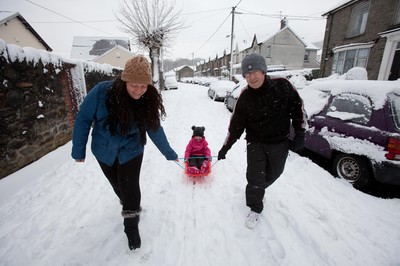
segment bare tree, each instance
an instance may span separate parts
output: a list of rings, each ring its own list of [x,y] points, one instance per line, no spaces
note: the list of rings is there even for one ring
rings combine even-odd
[[[164,84],[163,71],[161,65],[161,52],[174,38],[179,30],[183,28],[183,23],[179,17],[181,11],[175,12],[174,11],[175,2],[170,2],[167,0],[124,0],[120,4],[117,19],[122,25],[121,30],[133,37],[133,42],[142,47],[149,49],[149,56],[151,60],[154,86],[161,90],[164,88]]]

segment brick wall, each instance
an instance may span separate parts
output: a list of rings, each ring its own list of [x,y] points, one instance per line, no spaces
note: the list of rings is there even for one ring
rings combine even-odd
[[[370,0],[370,6],[365,33],[361,35],[348,38],[347,33],[352,10],[356,6],[364,1],[358,1],[346,7],[328,15],[326,25],[323,49],[321,60],[321,65],[322,77],[330,76],[332,72],[333,56],[332,49],[336,47],[351,44],[372,42],[374,44],[370,51],[367,65],[368,79],[376,80],[378,77],[383,54],[384,47],[386,43],[386,38],[379,37],[378,33],[386,31],[398,26],[400,25],[393,25],[393,21],[397,0]]]

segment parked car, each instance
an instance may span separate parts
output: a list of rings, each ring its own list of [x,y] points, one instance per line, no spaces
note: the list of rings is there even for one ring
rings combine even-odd
[[[236,85],[233,81],[223,80],[216,80],[218,81],[213,81],[210,85],[208,91],[208,96],[215,101],[224,101],[227,94],[227,92],[231,91]]]
[[[178,83],[175,77],[176,76],[166,76],[165,79],[165,83],[164,83],[166,91],[167,90],[178,89]]]
[[[233,112],[234,109],[238,98],[243,89],[247,86],[247,82],[244,80],[242,80],[242,81],[238,83],[232,91],[227,93],[226,97],[224,102],[226,106],[229,111]]]
[[[400,185],[400,81],[345,80],[332,80],[315,82],[299,91],[303,99],[306,110],[309,117],[305,140],[305,148],[327,159],[331,162],[334,175],[349,181],[357,188],[361,188],[375,180],[385,184]]]

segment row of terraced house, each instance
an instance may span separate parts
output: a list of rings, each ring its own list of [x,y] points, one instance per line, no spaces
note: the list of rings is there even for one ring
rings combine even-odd
[[[265,57],[267,63],[270,68],[285,68],[289,70],[307,68],[319,68],[321,78],[335,74],[343,74],[353,67],[362,67],[367,70],[369,79],[378,80],[395,80],[400,78],[400,0],[350,0],[337,6],[322,15],[326,20],[326,27],[321,56],[317,56],[319,48],[301,38],[294,32],[285,19],[281,20],[281,28],[277,33],[259,43],[255,35],[250,46],[241,50],[236,46],[232,53],[232,75],[241,74],[240,63],[245,56],[250,53],[258,53]],[[230,70],[231,54],[225,52],[221,55],[196,65],[195,76],[220,76]]]

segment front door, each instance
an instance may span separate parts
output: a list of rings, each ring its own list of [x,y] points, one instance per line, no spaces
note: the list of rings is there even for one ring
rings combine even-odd
[[[389,80],[398,80],[396,79],[400,78],[400,43],[398,43],[397,46],[393,60],[389,77]]]

